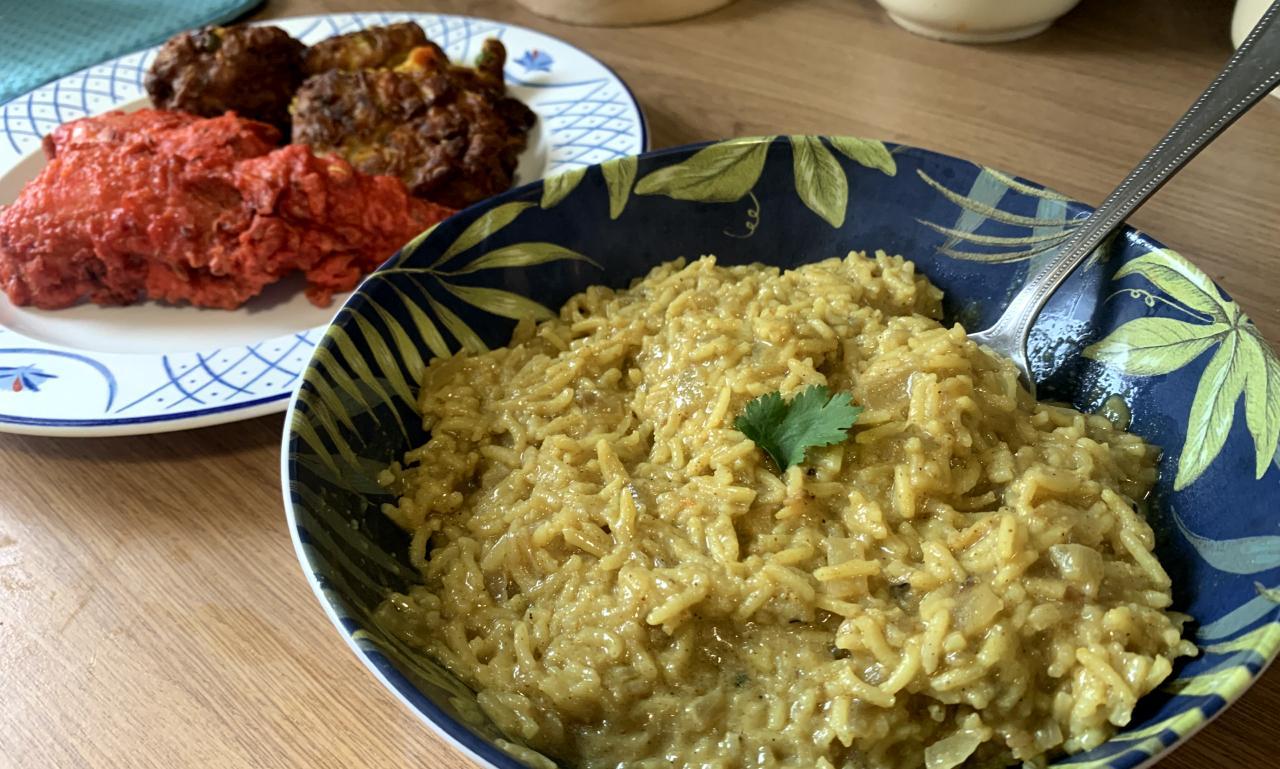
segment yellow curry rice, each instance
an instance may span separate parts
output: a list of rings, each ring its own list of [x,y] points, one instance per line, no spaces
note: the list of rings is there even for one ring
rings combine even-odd
[[[1180,635],[1184,617],[1170,612],[1170,580],[1153,554],[1153,531],[1135,509],[1154,483],[1155,449],[1097,416],[1036,402],[1017,385],[1013,368],[939,323],[941,294],[902,259],[881,254],[823,261],[785,272],[760,266],[720,267],[713,258],[665,263],[624,291],[595,287],[571,299],[553,322],[520,324],[508,348],[432,361],[426,372],[419,405],[431,438],[383,476],[400,500],[385,512],[412,535],[411,557],[425,584],[384,604],[380,621],[445,665],[478,692],[480,706],[508,736],[570,767],[795,767],[900,769],[998,766],[1096,746],[1129,721],[1135,701],[1165,679],[1175,658],[1195,651]],[[778,389],[788,398],[813,383],[848,392],[865,410],[843,444],[810,450],[807,461],[782,473],[732,423],[749,399]]]

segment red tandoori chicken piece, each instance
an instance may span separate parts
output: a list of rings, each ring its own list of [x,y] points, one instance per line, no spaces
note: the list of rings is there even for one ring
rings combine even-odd
[[[15,304],[57,309],[85,300],[109,306],[147,299],[225,309],[237,307],[283,276],[301,269],[306,274],[308,299],[319,305],[329,304],[333,293],[347,290],[406,242],[453,211],[412,197],[398,178],[363,174],[339,157],[317,157],[304,145],[276,149],[277,129],[230,113],[214,119],[145,109],[131,113],[114,112],[65,124],[44,139],[48,165],[11,206],[0,207],[0,284]]]

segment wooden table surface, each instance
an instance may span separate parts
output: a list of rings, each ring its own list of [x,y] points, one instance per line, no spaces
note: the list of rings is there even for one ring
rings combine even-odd
[[[87,440],[0,436],[0,765],[18,767],[469,767],[473,765],[438,740],[368,674],[326,620],[293,555],[280,502],[278,448],[282,419],[278,415],[225,426],[169,435]],[[597,55],[628,81],[649,117],[654,147],[736,135],[801,132],[865,135],[916,144],[1019,173],[1087,201],[1099,201],[1185,108],[1229,55],[1230,3],[1201,0],[1088,0],[1048,32],[1030,41],[986,47],[948,45],[914,37],[892,25],[871,0],[740,0],[722,11],[674,25],[632,29],[582,29],[535,18],[508,0],[433,2],[285,0],[268,4],[255,18],[374,8],[466,13],[523,24],[566,39]],[[1253,110],[1135,217],[1135,223],[1201,264],[1234,295],[1274,345],[1280,335],[1280,98]],[[1280,764],[1280,672],[1272,671],[1221,718],[1160,764],[1161,769],[1260,769]]]

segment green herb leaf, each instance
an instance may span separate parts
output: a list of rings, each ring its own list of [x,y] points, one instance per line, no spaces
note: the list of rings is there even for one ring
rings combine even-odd
[[[804,390],[788,402],[783,401],[781,394],[774,392],[758,397],[747,404],[743,413],[735,422],[734,427],[752,440],[773,459],[781,471],[804,461],[806,450],[811,447],[829,445],[845,441],[848,431],[862,411],[861,407],[851,405],[851,396],[847,393],[831,394],[826,386],[816,385]]]

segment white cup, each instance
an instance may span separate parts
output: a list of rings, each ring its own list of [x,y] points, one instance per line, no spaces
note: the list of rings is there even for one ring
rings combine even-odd
[[[1072,9],[1080,0],[877,0],[897,24],[910,31],[928,37],[952,42],[971,43],[987,43],[1004,42],[1026,38],[1044,31],[1057,19]]]
[[[1257,23],[1270,5],[1273,0],[1237,0],[1231,23],[1231,37],[1234,47],[1238,48],[1245,38]],[[1280,97],[1280,88],[1271,92],[1272,96]]]
[[[1270,4],[1272,0],[1237,0],[1234,11],[1231,24],[1231,37],[1234,47],[1238,48],[1248,34],[1258,22]]]

